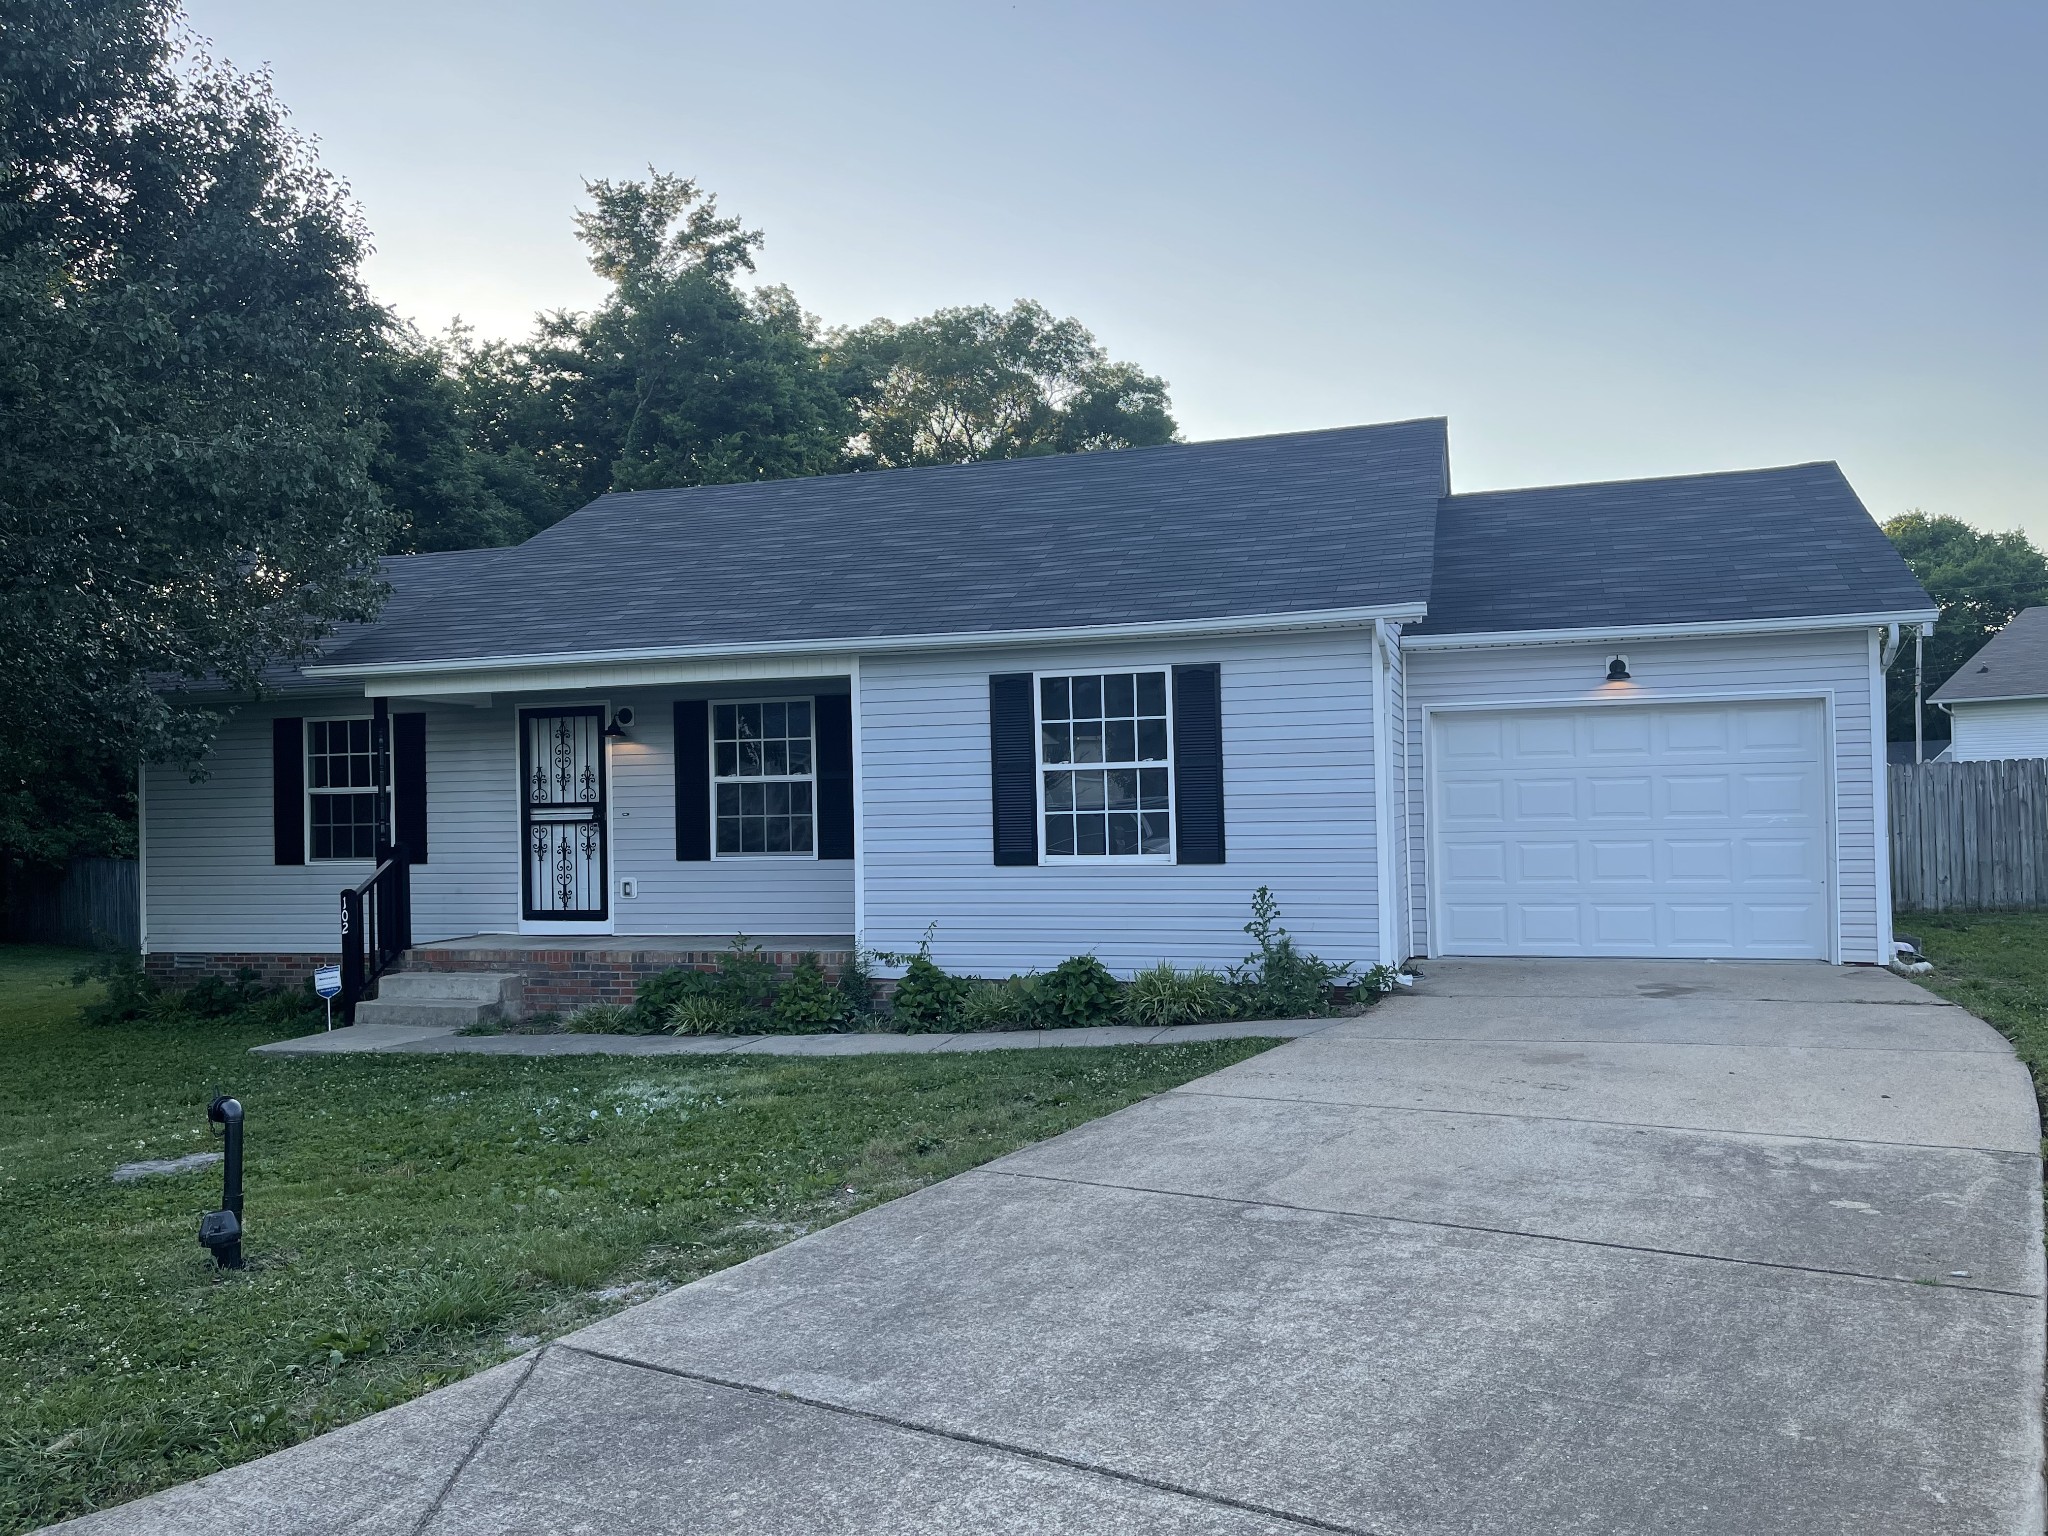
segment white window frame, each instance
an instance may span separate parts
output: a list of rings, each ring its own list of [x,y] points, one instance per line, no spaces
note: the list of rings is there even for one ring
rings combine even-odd
[[[375,864],[375,855],[316,856],[313,850],[313,805],[316,798],[347,794],[378,793],[374,785],[367,789],[356,787],[346,789],[316,788],[313,784],[311,735],[315,725],[363,722],[370,725],[372,736],[371,754],[373,779],[375,774],[374,716],[369,716],[305,717],[301,723],[301,755],[303,787],[302,824],[306,864]],[[388,843],[396,842],[394,828],[388,825],[384,829],[384,840]],[[395,817],[395,796],[385,802],[387,814]]]
[[[1175,720],[1172,665],[1158,662],[1132,663],[1082,663],[1032,672],[1035,833],[1040,865],[1120,868],[1141,865],[1177,864],[1177,782],[1173,752]],[[1168,775],[1168,849],[1165,853],[1101,854],[1055,854],[1048,852],[1046,833],[1045,776],[1047,772],[1118,766],[1109,764],[1046,764],[1043,753],[1042,679],[1148,672],[1163,673],[1165,682],[1167,756],[1162,762],[1135,762],[1127,766],[1164,768]]]
[[[711,852],[713,861],[817,859],[819,798],[817,783],[818,744],[816,695],[772,697],[712,697],[708,699],[706,745],[709,756]],[[717,711],[723,707],[806,703],[810,710],[811,772],[804,774],[721,777],[717,767]],[[811,787],[811,848],[807,850],[736,852],[722,852],[718,845],[718,790],[722,784],[741,784],[808,783]]]

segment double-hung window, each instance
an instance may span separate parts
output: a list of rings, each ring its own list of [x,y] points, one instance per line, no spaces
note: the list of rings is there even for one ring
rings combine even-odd
[[[1168,688],[1165,670],[1040,676],[1038,683],[1040,784],[1045,858],[1171,858],[1173,847]]]
[[[713,704],[713,730],[716,855],[752,854],[814,855],[815,759],[814,714],[810,699]]]
[[[314,860],[370,859],[376,856],[378,837],[372,721],[366,719],[307,720],[306,731],[309,857]]]

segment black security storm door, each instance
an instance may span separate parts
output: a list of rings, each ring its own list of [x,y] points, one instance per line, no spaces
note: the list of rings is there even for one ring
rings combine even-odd
[[[523,908],[527,920],[603,920],[608,915],[607,810],[602,709],[592,706],[520,711],[524,887]]]

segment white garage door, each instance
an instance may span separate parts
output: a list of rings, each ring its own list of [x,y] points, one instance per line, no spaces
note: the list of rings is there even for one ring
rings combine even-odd
[[[1774,701],[1682,706],[1639,704],[1434,715],[1432,754],[1437,951],[1455,955],[1633,955],[1827,958],[1829,851],[1824,715],[1818,702]]]

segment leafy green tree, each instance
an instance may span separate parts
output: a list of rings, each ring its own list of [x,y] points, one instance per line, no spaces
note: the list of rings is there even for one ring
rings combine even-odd
[[[853,419],[823,362],[816,323],[783,287],[742,288],[762,236],[717,212],[716,201],[689,180],[653,172],[647,181],[585,183],[592,205],[575,220],[593,269],[613,284],[611,296],[592,314],[550,313],[524,346],[478,348],[463,359],[460,370],[487,445],[506,453],[527,453],[564,512],[606,491],[727,483],[817,474],[836,468]]]
[[[945,309],[901,325],[884,319],[833,334],[828,344],[844,390],[859,412],[859,432],[846,452],[850,468],[883,468],[953,463],[1167,443],[1177,434],[1164,381],[1129,364],[1114,362],[1078,319],[1057,319],[1038,303],[1020,299],[1006,312],[987,306]]]
[[[169,0],[5,0],[0,12],[0,508],[0,798],[70,816],[90,843],[99,813],[51,801],[48,775],[65,770],[84,794],[109,779],[130,783],[137,758],[197,758],[218,717],[164,696],[159,682],[212,676],[250,688],[268,660],[304,653],[335,620],[368,616],[382,592],[372,562],[385,543],[387,521],[368,472],[376,435],[362,387],[384,320],[356,279],[364,239],[351,204],[290,129],[266,84],[174,49]]]
[[[508,545],[520,542],[561,515],[559,490],[549,484],[531,455],[492,447],[475,421],[471,392],[454,357],[467,338],[459,328],[445,341],[431,341],[396,327],[387,348],[373,360],[371,380],[380,431],[369,471],[381,498],[393,515],[392,552],[409,553]]]
[[[2019,610],[2048,602],[2048,558],[2020,532],[1985,533],[1952,516],[1935,516],[1916,509],[1884,523],[1885,531],[1941,611],[1933,633],[1924,643],[1924,690],[1930,695]],[[1888,675],[1888,727],[1891,740],[1911,740],[1913,733],[1913,665],[1910,641]],[[1924,734],[1946,738],[1950,732],[1948,719],[1931,706],[1925,711]]]

